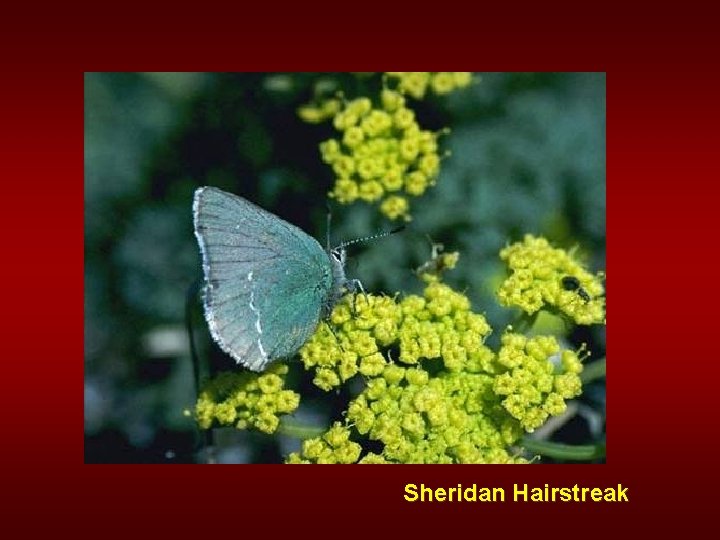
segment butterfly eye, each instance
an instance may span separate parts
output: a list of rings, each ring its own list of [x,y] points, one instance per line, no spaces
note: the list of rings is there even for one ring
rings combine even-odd
[[[332,256],[333,260],[339,263],[344,265],[345,260],[346,256],[346,253],[344,248],[336,248],[331,250],[330,255]]]

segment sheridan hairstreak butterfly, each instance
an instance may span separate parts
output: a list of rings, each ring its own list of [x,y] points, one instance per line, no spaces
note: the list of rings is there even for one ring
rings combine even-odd
[[[242,198],[213,187],[201,187],[195,191],[193,205],[194,229],[201,253],[204,276],[204,311],[211,335],[220,347],[239,363],[254,371],[261,371],[274,360],[292,355],[307,341],[322,317],[327,316],[345,288],[354,289],[359,282],[345,279],[345,245],[327,251],[313,238],[298,228]]]

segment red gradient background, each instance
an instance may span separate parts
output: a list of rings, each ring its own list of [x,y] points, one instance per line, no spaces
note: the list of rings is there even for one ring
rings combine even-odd
[[[3,508],[23,535],[69,533],[107,538],[239,536],[346,537],[602,537],[623,532],[659,536],[697,532],[717,500],[716,467],[717,431],[709,416],[717,411],[718,358],[709,331],[714,318],[715,277],[710,270],[717,242],[707,242],[718,214],[712,183],[718,179],[717,153],[720,91],[715,17],[701,11],[648,11],[635,7],[614,13],[606,5],[585,16],[576,4],[513,9],[513,17],[484,9],[478,15],[441,6],[413,8],[431,15],[430,23],[412,19],[411,10],[394,13],[389,5],[374,12],[377,20],[329,6],[273,7],[274,14],[214,11],[210,5],[131,6],[128,2],[96,13],[68,6],[6,11],[0,41],[5,58],[2,91],[3,212],[5,224],[4,372]],[[83,465],[83,71],[380,70],[389,68],[488,71],[607,71],[608,270],[610,285],[610,335],[608,465],[354,467]],[[402,497],[405,483],[444,487],[473,484],[502,487],[511,494],[513,484],[599,487],[628,485],[630,503],[406,503]],[[169,19],[180,12],[185,21]]]

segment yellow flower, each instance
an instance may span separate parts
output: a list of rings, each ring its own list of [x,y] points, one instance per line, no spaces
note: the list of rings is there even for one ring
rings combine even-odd
[[[423,98],[428,90],[438,95],[442,95],[447,94],[457,89],[467,87],[472,81],[472,74],[468,72],[386,72],[385,75],[390,81],[395,81],[399,92],[408,95],[418,100]]]
[[[508,331],[503,336],[497,353],[483,344],[491,329],[484,317],[473,311],[467,297],[439,280],[442,272],[458,262],[458,253],[443,253],[435,248],[432,260],[421,267],[420,275],[427,278],[423,294],[396,298],[371,295],[345,296],[334,309],[327,322],[333,329],[320,328],[303,348],[301,356],[307,370],[315,370],[315,384],[326,390],[333,389],[357,373],[365,382],[365,388],[348,406],[344,426],[337,423],[321,437],[304,445],[302,453],[288,457],[288,462],[433,463],[527,463],[525,459],[510,452],[524,434],[542,425],[549,416],[561,414],[566,410],[566,401],[578,395],[582,389],[579,376],[585,351],[562,350],[553,336],[526,336]],[[354,432],[381,444],[380,449],[365,455],[351,439]]]
[[[381,99],[383,108],[387,111],[391,113],[399,109],[404,108],[405,104],[405,98],[399,93],[386,88],[384,88],[381,93]]]
[[[548,416],[561,414],[565,409],[565,400],[573,398],[581,393],[582,388],[579,376],[582,366],[576,353],[572,351],[562,351],[561,355],[563,359],[557,373],[551,358],[561,350],[556,339],[550,336],[537,336],[530,338],[507,331],[502,338],[502,346],[498,354],[498,362],[505,371],[495,378],[493,386],[494,393],[505,397],[502,401],[503,407],[516,419],[525,430],[531,432],[544,423]]]
[[[526,235],[523,241],[511,245],[501,251],[501,257],[508,265],[510,274],[501,286],[498,292],[500,303],[507,306],[518,306],[530,315],[543,308],[563,314],[579,324],[605,324],[605,305],[604,288],[602,283],[603,273],[592,275],[570,252],[552,247],[546,239]]]
[[[298,108],[298,114],[303,121],[314,124],[321,123],[335,116],[339,111],[341,107],[341,101],[336,98],[332,98],[312,104],[305,104]]]
[[[360,184],[359,189],[359,197],[364,200],[368,202],[373,202],[378,200],[382,197],[383,193],[383,187],[381,183],[376,181],[368,181]]]
[[[446,72],[440,72],[433,75],[431,83],[432,88],[435,93],[440,95],[449,93],[454,89],[455,85],[455,79],[452,73]]]
[[[440,169],[440,156],[437,142],[438,134],[448,130],[436,133],[421,129],[412,110],[406,104],[406,95],[422,100],[428,90],[440,95],[471,84],[472,78],[469,72],[386,72],[384,78],[384,85],[376,105],[369,97],[362,97],[343,103],[339,96],[300,106],[297,112],[306,122],[317,123],[332,118],[334,127],[341,133],[337,139],[330,139],[320,144],[321,160],[331,166],[336,177],[335,184],[328,194],[342,204],[350,204],[359,200],[369,203],[379,203],[379,211],[392,220],[410,220],[410,207],[408,197],[422,196],[429,187],[435,185]]]
[[[357,183],[347,178],[339,178],[336,183],[330,195],[342,204],[348,204],[355,201],[360,195],[359,187]]]
[[[381,205],[380,209],[387,217],[393,220],[404,218],[405,220],[409,220],[408,210],[409,212],[409,204],[406,198],[399,196],[393,195],[386,198]]]
[[[293,453],[288,456],[286,463],[308,463],[312,462],[321,463],[356,463],[360,457],[361,449],[360,445],[350,440],[350,432],[348,428],[337,422],[322,436],[306,440],[304,440],[301,453]]]
[[[333,122],[336,129],[343,132],[338,139],[330,139],[320,144],[321,159],[331,166],[336,176],[335,184],[329,195],[342,204],[349,204],[359,200],[369,203],[380,203],[380,211],[390,219],[410,220],[410,206],[407,196],[420,196],[431,186],[435,184],[439,173],[440,159],[437,141],[438,133],[422,130],[418,124],[414,112],[405,105],[405,99],[401,92],[385,88],[380,95],[380,107],[374,107],[369,99],[361,98],[347,103],[334,117]],[[425,79],[430,80],[428,74],[417,74],[409,78],[409,86],[420,88],[419,84]]]
[[[237,372],[223,372],[204,383],[195,407],[195,418],[200,428],[208,429],[215,424],[222,426],[234,425],[238,429],[255,429],[267,433],[275,432],[279,424],[279,415],[293,413],[299,405],[300,395],[292,391],[283,389],[288,368],[285,364],[277,363],[271,366],[263,373]]]

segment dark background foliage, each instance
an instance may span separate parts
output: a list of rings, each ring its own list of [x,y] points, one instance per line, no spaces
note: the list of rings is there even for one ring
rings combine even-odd
[[[199,258],[191,224],[191,194],[199,185],[213,185],[245,196],[324,241],[328,191],[334,181],[330,169],[319,160],[318,143],[335,134],[330,125],[305,125],[294,111],[315,94],[343,89],[349,98],[379,89],[378,75],[319,74],[88,73],[85,79],[85,454],[86,462],[200,462],[201,437],[183,411],[194,404],[193,375],[183,318],[188,291],[199,276]],[[578,245],[592,271],[605,268],[605,76],[593,73],[482,73],[479,83],[448,96],[411,103],[423,128],[452,127],[440,144],[453,154],[443,161],[438,185],[412,204],[413,222],[405,232],[352,249],[348,273],[374,292],[420,292],[421,286],[411,271],[430,256],[429,238],[461,253],[460,265],[446,276],[447,283],[467,292],[476,311],[487,313],[497,335],[518,313],[499,307],[492,293],[504,275],[497,251],[526,233],[541,234],[562,247]],[[299,445],[296,440],[223,430],[216,433],[217,459],[224,462],[276,461]],[[581,444],[604,437],[604,381],[590,384],[578,401],[577,414],[553,433],[553,440]],[[303,403],[297,417],[320,426],[338,418],[352,389],[326,395],[310,386],[298,366],[293,366],[291,382],[303,391]],[[331,203],[334,243],[392,227],[375,208],[360,203],[346,208]],[[539,324],[562,335],[572,345],[587,341],[595,359],[605,356],[605,328],[576,329],[541,320]],[[211,343],[198,308],[194,308],[195,333],[203,359],[209,358],[214,369],[231,366]]]

